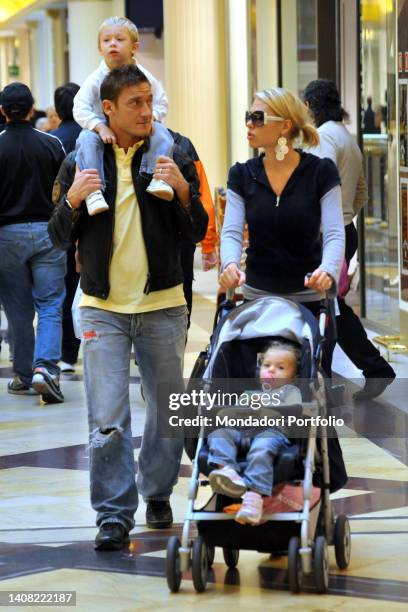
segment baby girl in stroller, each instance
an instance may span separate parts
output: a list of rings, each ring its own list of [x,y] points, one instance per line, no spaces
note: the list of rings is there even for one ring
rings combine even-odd
[[[209,464],[215,468],[208,477],[213,491],[236,499],[242,497],[242,505],[235,518],[241,524],[259,525],[263,511],[263,498],[271,496],[273,487],[273,470],[274,460],[285,447],[290,446],[283,427],[271,428],[249,432],[227,427],[222,429],[217,429],[208,436],[209,453],[208,458]],[[300,347],[293,342],[284,339],[270,341],[260,358],[259,365],[259,377],[262,389],[262,406],[271,408],[284,405],[297,405],[302,403],[301,391],[293,384],[297,376],[301,352]],[[237,460],[239,450],[246,450],[246,464],[242,471]],[[245,405],[251,405],[251,395],[254,391],[247,391],[240,398],[240,404],[245,399]]]

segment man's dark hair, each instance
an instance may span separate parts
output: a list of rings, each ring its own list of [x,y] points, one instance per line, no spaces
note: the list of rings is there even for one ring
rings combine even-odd
[[[54,104],[56,112],[61,120],[62,121],[70,121],[74,120],[73,115],[73,110],[74,98],[80,88],[78,84],[71,82],[69,82],[57,88],[54,93]]]
[[[127,87],[141,84],[142,83],[151,83],[146,76],[136,65],[132,64],[133,65],[127,65],[111,70],[104,79],[100,88],[100,92],[101,100],[109,100],[115,102],[123,90]]]
[[[303,93],[303,100],[308,103],[316,125],[318,127],[328,121],[343,121],[343,119],[348,118],[347,112],[342,108],[340,96],[336,86],[333,81],[326,79],[318,79],[310,82],[307,86]]]
[[[29,111],[29,109],[14,109],[7,106],[3,105],[3,113],[5,117],[10,120],[15,121],[20,121],[25,120]]]
[[[9,120],[16,121],[25,120],[29,112],[33,108],[34,100],[31,91],[28,86],[20,82],[12,82],[3,89],[1,96],[1,101],[3,113]]]

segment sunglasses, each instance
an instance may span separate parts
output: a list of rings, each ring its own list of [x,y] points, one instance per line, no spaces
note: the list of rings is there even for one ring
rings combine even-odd
[[[264,125],[269,122],[280,121],[284,121],[283,117],[273,116],[269,115],[263,111],[258,110],[253,112],[247,111],[245,113],[245,123],[251,122],[255,127],[260,127]]]

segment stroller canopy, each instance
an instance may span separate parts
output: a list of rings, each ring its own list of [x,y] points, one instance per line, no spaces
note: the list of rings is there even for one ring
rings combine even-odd
[[[214,365],[219,351],[222,345],[233,340],[241,340],[277,336],[296,342],[302,345],[305,340],[309,343],[311,354],[315,353],[315,348],[319,342],[319,329],[317,321],[310,311],[293,301],[278,297],[269,296],[250,301],[235,309],[225,318],[221,320],[214,334],[210,358],[203,376],[204,379],[211,379]]]

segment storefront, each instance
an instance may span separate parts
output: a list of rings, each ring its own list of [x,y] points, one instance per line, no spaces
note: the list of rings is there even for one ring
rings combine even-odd
[[[364,257],[365,305],[366,317],[373,322],[398,331],[401,327],[401,315],[399,257],[401,230],[399,218],[399,201],[398,172],[399,158],[398,135],[399,128],[397,118],[398,102],[396,63],[396,3],[391,0],[365,0],[361,5],[361,38],[360,42],[361,56],[361,117],[360,126],[370,200],[365,212],[364,225]]]

